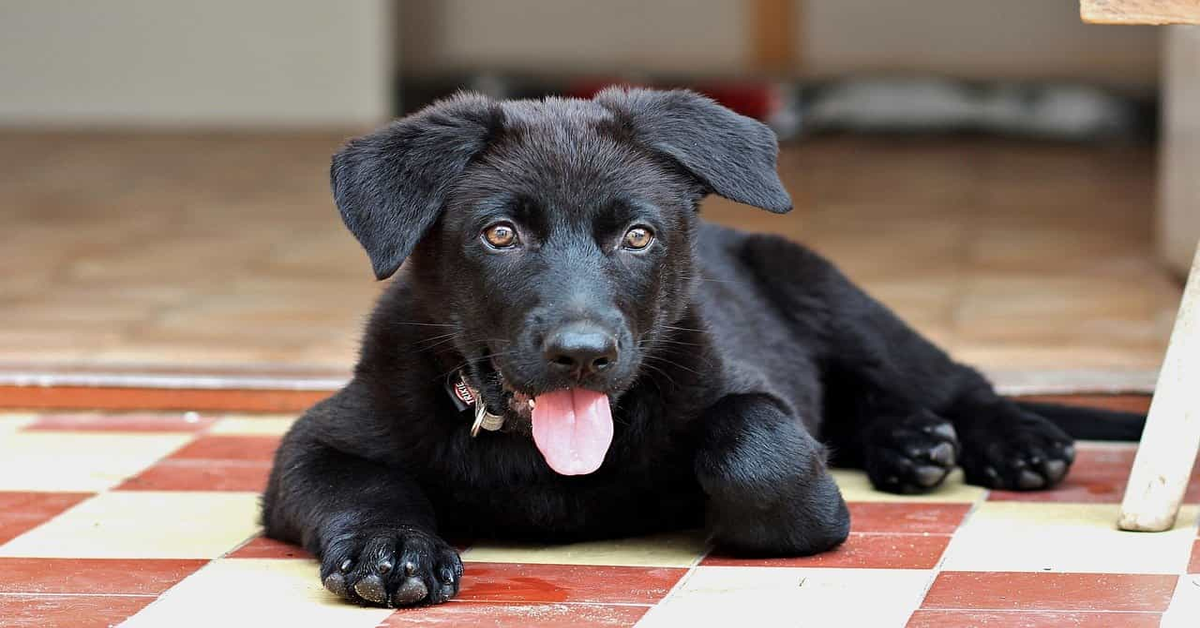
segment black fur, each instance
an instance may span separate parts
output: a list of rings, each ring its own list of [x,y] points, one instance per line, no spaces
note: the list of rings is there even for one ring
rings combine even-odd
[[[344,221],[366,249],[379,278],[405,268],[381,299],[370,321],[352,382],[308,411],[283,440],[264,500],[264,522],[269,537],[300,543],[319,557],[325,587],[354,602],[400,606],[443,602],[457,592],[463,567],[445,538],[494,537],[554,542],[704,526],[720,550],[759,555],[805,555],[830,549],[847,538],[849,513],[826,468],[828,443],[837,463],[864,467],[877,488],[901,492],[928,491],[960,463],[971,482],[993,487],[1037,490],[1062,480],[1073,457],[1072,438],[1037,413],[998,396],[978,373],[952,361],[814,253],[779,237],[747,234],[706,224],[697,217],[697,204],[709,192],[780,213],[791,205],[775,171],[776,141],[769,129],[688,91],[607,90],[594,99],[496,102],[474,95],[460,95],[349,143],[332,161],[333,192]],[[602,468],[589,475],[563,476],[551,471],[533,444],[524,398],[574,385],[609,393],[616,433]],[[593,371],[561,369],[543,351],[555,331],[579,323],[612,341],[612,362]],[[446,377],[461,370],[492,412],[506,414],[505,430],[470,436],[471,413],[458,411],[443,387]],[[518,230],[520,245],[500,250],[481,241],[481,232],[501,219]],[[642,251],[621,247],[631,224],[651,228],[656,239]]]

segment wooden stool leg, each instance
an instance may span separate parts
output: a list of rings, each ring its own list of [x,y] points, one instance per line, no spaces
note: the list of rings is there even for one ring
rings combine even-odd
[[[1200,445],[1200,247],[1198,247],[1148,415],[1147,423],[1136,455],[1122,505],[1118,525],[1121,529],[1137,531],[1162,531],[1173,528]]]

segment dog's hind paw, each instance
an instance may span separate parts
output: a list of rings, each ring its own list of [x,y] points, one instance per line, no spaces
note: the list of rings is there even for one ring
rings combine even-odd
[[[409,528],[373,528],[338,535],[328,545],[322,557],[321,578],[325,588],[338,596],[363,605],[402,607],[443,603],[458,593],[463,570],[462,564],[456,550],[436,536]]]
[[[1037,490],[1052,487],[1065,477],[1076,456],[1072,438],[1056,426],[1040,416],[1021,411],[1009,419],[990,421],[963,433],[963,447],[962,464],[968,483],[991,488],[1014,490]]]
[[[956,433],[950,422],[929,412],[921,412],[899,420],[881,419],[872,426],[867,434],[864,455],[864,467],[874,487],[879,490],[896,493],[910,494],[928,491],[940,485],[955,466],[960,447]]]

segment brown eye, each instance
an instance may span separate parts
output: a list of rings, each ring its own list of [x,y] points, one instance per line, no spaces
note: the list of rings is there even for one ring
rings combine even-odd
[[[647,248],[653,240],[653,234],[647,227],[633,227],[625,234],[622,245],[624,249],[639,250]]]
[[[507,248],[513,246],[517,243],[517,233],[514,226],[509,223],[504,222],[497,223],[487,228],[483,233],[483,237],[487,243],[496,248]]]

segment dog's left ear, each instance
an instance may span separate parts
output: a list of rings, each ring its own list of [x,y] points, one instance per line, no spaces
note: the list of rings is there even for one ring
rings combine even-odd
[[[334,155],[331,167],[331,188],[343,221],[367,252],[378,279],[385,279],[393,274],[440,215],[446,195],[474,157],[484,150],[504,122],[500,104],[479,95],[465,93],[433,104],[418,112],[365,136],[353,139]]]
[[[595,101],[609,110],[646,146],[676,161],[705,185],[708,190],[725,198],[778,213],[785,213],[792,209],[791,200],[776,172],[778,145],[774,132],[764,124],[736,113],[697,93],[685,90],[665,91],[614,87],[603,90],[594,97]]]

